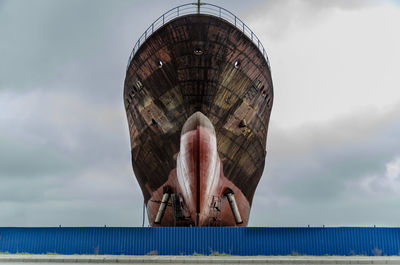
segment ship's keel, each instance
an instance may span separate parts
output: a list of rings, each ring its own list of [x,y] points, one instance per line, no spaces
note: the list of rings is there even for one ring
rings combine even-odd
[[[147,204],[149,221],[152,226],[247,226],[250,208],[249,203],[241,191],[230,181],[224,176],[222,164],[217,151],[216,137],[213,125],[209,119],[200,112],[195,112],[185,123],[182,129],[180,144],[180,151],[176,159],[177,167],[170,172],[167,182],[154,192]]]

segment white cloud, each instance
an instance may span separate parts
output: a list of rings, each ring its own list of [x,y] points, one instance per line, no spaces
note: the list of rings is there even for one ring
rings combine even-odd
[[[259,16],[250,16],[247,22],[261,39],[267,50],[271,59],[275,92],[275,96],[272,120],[282,125],[289,126],[297,125],[308,121],[323,121],[337,116],[349,114],[360,109],[372,107],[379,109],[383,109],[400,101],[400,79],[397,74],[400,66],[400,35],[396,33],[400,25],[400,8],[392,3],[384,1],[380,2],[357,1],[356,8],[335,8],[334,4],[316,8],[313,4],[321,2],[301,0],[287,1],[270,1],[259,9]],[[320,1],[325,3],[330,1]]]
[[[400,177],[400,158],[397,158],[393,160],[386,165],[386,172],[385,174],[386,178],[392,181],[395,181],[399,179]]]
[[[382,193],[387,195],[396,194],[400,193],[400,157],[396,157],[391,160],[385,164],[384,170],[378,174],[363,176],[359,179],[354,181],[349,181],[347,185],[352,188],[360,189],[363,191],[371,194]]]

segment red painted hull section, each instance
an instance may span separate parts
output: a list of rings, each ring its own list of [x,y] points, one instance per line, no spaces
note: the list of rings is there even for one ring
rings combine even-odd
[[[188,119],[196,120],[195,124],[181,135],[180,146],[180,151],[177,157],[177,167],[170,172],[167,182],[154,192],[147,204],[149,220],[151,225],[157,226],[154,222],[158,211],[163,194],[164,187],[171,187],[171,192],[179,195],[184,217],[178,219],[174,217],[171,205],[167,206],[164,216],[159,226],[186,226],[190,225],[205,226],[247,226],[250,209],[250,205],[243,193],[230,181],[224,176],[221,162],[218,153],[215,133],[210,121],[205,116],[200,113],[196,113]],[[223,194],[228,188],[233,191],[243,223],[237,225],[228,200]]]

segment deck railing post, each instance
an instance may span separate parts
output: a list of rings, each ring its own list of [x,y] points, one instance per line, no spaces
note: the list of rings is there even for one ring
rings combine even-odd
[[[269,67],[269,60],[266,52],[260,41],[254,32],[241,20],[234,14],[227,10],[223,8],[212,4],[203,3],[199,0],[194,3],[187,4],[178,6],[168,11],[161,16],[154,22],[147,29],[142,35],[136,43],[132,51],[131,55],[129,59],[128,66],[133,57],[135,53],[144,41],[159,28],[165,24],[172,19],[181,15],[181,8],[183,8],[183,14],[190,14],[201,13],[201,5],[207,5],[208,8],[204,9],[202,13],[213,15],[225,20],[233,24],[237,29],[242,31],[246,36],[250,37],[251,41],[255,44],[257,44],[258,49],[262,52],[267,61]],[[224,17],[222,16],[224,11]],[[161,25],[161,18],[162,20],[162,25]],[[246,30],[248,31],[246,34]]]

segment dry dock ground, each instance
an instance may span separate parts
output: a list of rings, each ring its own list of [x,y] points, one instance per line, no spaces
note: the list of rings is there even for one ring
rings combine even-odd
[[[41,264],[45,263],[54,264],[63,264],[67,263],[82,264],[170,264],[281,264],[298,264],[302,265],[309,264],[396,264],[400,265],[400,256],[381,256],[377,257],[357,256],[127,256],[121,255],[117,256],[111,255],[50,255],[8,254],[2,254],[0,257],[0,264]]]

